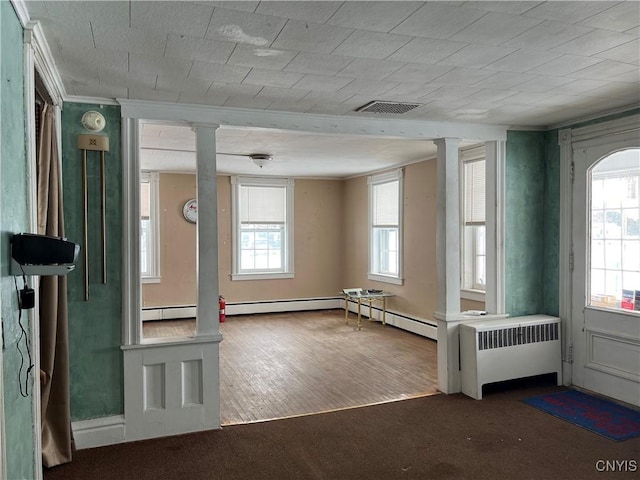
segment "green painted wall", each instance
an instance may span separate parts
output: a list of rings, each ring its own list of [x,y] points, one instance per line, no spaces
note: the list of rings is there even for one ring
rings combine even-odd
[[[545,244],[544,237],[545,175],[544,132],[522,131],[508,131],[506,146],[505,199],[505,294],[506,312],[513,316],[541,313],[543,309],[543,259]]]
[[[0,5],[0,70],[1,74],[0,97],[1,106],[0,133],[0,176],[2,183],[0,194],[0,270],[1,312],[4,331],[3,368],[2,377],[4,392],[4,422],[6,445],[7,473],[9,479],[31,479],[35,477],[34,463],[33,373],[29,378],[28,387],[29,395],[26,399],[20,395],[18,374],[22,357],[16,350],[21,331],[18,322],[18,309],[13,276],[9,276],[10,242],[11,234],[29,231],[28,206],[26,140],[26,126],[23,60],[23,30],[10,2],[2,1]],[[29,315],[23,315],[22,321],[30,338]],[[17,285],[22,288],[21,278]],[[24,340],[19,344],[24,349]],[[22,380],[24,385],[24,369]]]
[[[77,147],[77,134],[86,133],[81,124],[81,117],[88,110],[98,110],[106,117],[107,126],[100,134],[108,136],[110,141],[110,151],[106,154],[107,216],[107,284],[102,284],[100,248],[100,165],[99,152],[88,151],[89,232],[88,248],[90,281],[89,300],[84,301],[84,285],[81,260],[73,273],[69,274],[69,318],[71,413],[73,420],[123,414],[123,357],[120,349],[122,334],[122,183],[121,120],[119,107],[72,103],[64,103],[62,114],[62,149],[64,208],[67,238],[82,245],[82,197],[81,152]]]

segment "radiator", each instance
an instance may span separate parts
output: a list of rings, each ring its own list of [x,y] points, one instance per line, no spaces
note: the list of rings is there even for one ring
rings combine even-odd
[[[558,386],[562,383],[562,373],[560,327],[560,318],[544,315],[532,315],[497,320],[481,321],[460,325],[460,358],[462,389],[463,393],[476,399],[482,399],[482,387],[490,383],[556,372]]]

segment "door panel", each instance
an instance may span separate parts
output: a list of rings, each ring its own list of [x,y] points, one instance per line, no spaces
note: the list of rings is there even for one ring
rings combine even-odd
[[[575,180],[572,197],[573,220],[572,231],[574,266],[572,277],[572,310],[571,315],[573,354],[572,372],[574,385],[632,404],[640,405],[640,222],[638,218],[640,210],[640,152],[637,131],[574,145],[573,154]],[[636,290],[639,302],[635,306]]]

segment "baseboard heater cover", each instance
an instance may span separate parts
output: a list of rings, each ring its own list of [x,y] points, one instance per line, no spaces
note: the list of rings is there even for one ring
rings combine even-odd
[[[560,318],[546,315],[532,315],[496,320],[492,320],[461,324],[459,328],[462,392],[475,399],[482,399],[482,389],[485,384],[551,373],[556,373],[558,386],[562,384],[561,335]]]

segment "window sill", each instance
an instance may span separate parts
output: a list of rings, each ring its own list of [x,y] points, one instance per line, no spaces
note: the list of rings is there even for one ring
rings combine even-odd
[[[290,272],[286,272],[284,273],[256,273],[234,274],[231,275],[231,280],[234,281],[257,280],[262,280],[285,279],[290,279],[294,278],[294,273]]]
[[[481,302],[485,302],[485,291],[468,289],[462,289],[460,292],[460,297],[464,299]]]
[[[380,282],[393,284],[398,285],[403,285],[403,279],[398,277],[394,277],[385,275],[369,273],[368,275],[368,279],[371,280]]]
[[[161,277],[156,277],[150,276],[148,277],[142,277],[141,279],[141,283],[146,284],[157,284],[161,283]]]

